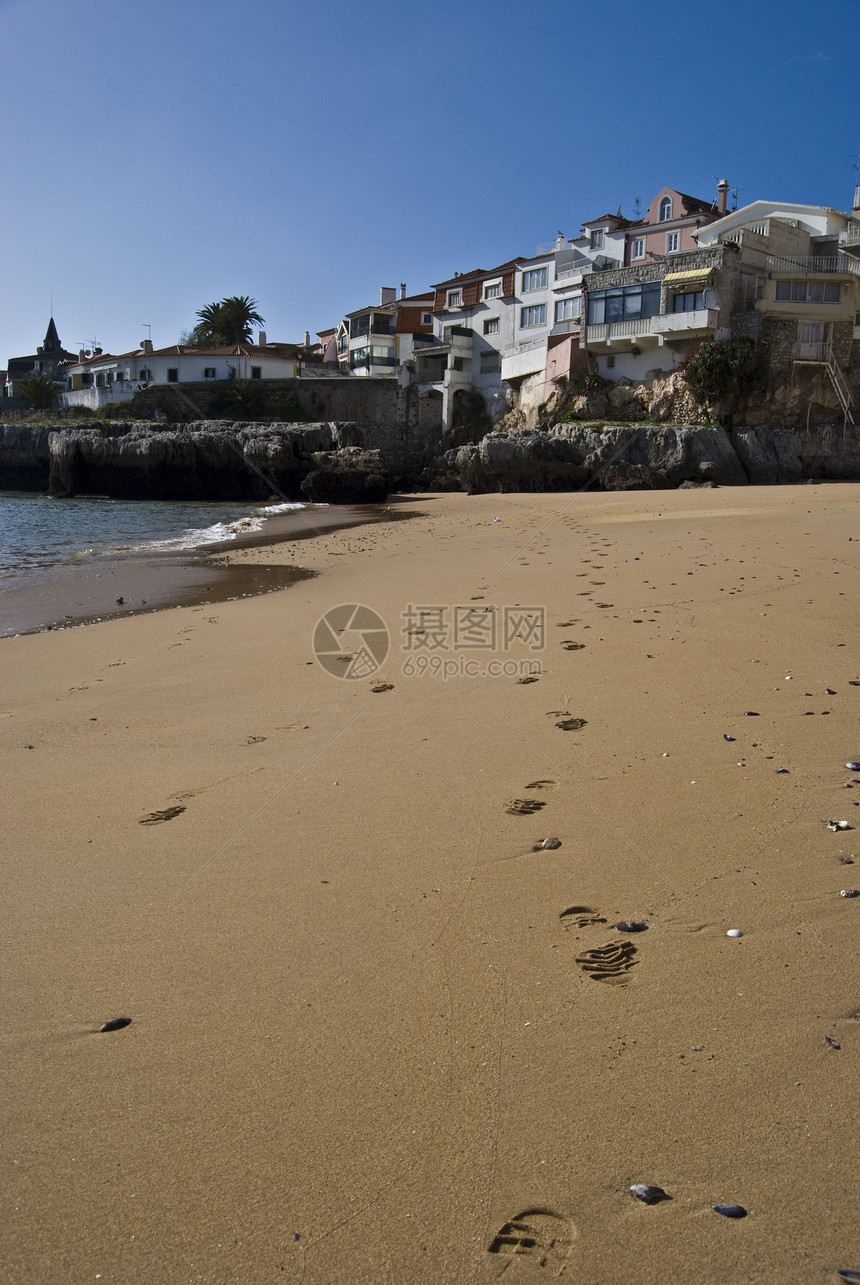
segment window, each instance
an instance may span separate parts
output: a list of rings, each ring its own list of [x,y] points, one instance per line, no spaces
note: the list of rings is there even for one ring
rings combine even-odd
[[[145,382],[151,380],[151,373],[148,368],[141,368],[138,375],[138,380]]]
[[[823,339],[823,323],[808,323],[798,322],[798,342],[803,344],[816,343],[821,343]]]
[[[776,282],[775,299],[781,301],[823,303],[839,303],[841,299],[841,283],[829,282],[794,280],[780,280]]]
[[[216,368],[209,367],[204,369],[204,379],[216,379]]]
[[[499,353],[494,351],[485,352],[481,353],[480,369],[481,373],[489,373],[501,370],[501,357]]]
[[[167,382],[178,382],[178,368],[167,368]]]
[[[673,204],[671,197],[667,196],[661,200],[659,208],[659,213],[658,217],[660,222],[672,220]]]
[[[590,248],[594,250],[604,248],[604,229],[597,229],[590,232]]]
[[[660,310],[660,282],[654,282],[593,292],[588,295],[588,325],[609,324],[630,320],[644,319],[658,314]]]
[[[350,352],[349,359],[350,367],[354,369],[363,366],[369,365],[370,350],[368,346],[359,348],[354,349]]]
[[[501,282],[495,282],[491,283],[487,283],[484,288],[484,299],[487,300],[497,298],[501,296]]]
[[[555,319],[556,323],[568,320],[580,320],[582,309],[582,298],[577,296],[557,302],[555,306]]]
[[[483,323],[483,332],[485,335],[498,334],[500,326],[499,319],[498,317],[485,319]]]
[[[370,315],[365,315],[351,320],[350,327],[350,331],[351,335],[357,335],[368,334],[370,327]]]
[[[677,313],[682,312],[699,310],[704,308],[704,291],[699,291],[676,294],[673,299],[673,312]]]
[[[523,292],[527,292],[546,288],[547,284],[547,267],[525,271],[524,270],[522,286]]]
[[[447,305],[449,308],[460,307],[462,306],[462,292],[459,288],[455,290],[449,290],[447,296]]]
[[[425,312],[421,314],[421,325],[432,325],[432,313]]]
[[[100,372],[95,374],[95,387],[104,387],[106,382],[104,373]]]
[[[251,366],[251,379],[262,379],[262,367],[258,366]]]
[[[666,253],[676,253],[679,249],[679,245],[680,233],[676,231],[674,232],[666,233]]]
[[[545,325],[546,319],[546,304],[541,304],[522,308],[521,311],[521,328],[535,327]]]
[[[643,237],[633,238],[633,244],[632,259],[643,259],[645,256],[645,238]]]

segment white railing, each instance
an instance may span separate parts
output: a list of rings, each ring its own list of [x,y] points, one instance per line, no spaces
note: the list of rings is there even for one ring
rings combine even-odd
[[[546,346],[546,337],[529,342],[518,344],[515,350],[509,353],[504,354],[507,358],[542,347]]]
[[[768,271],[779,273],[838,273],[851,272],[860,274],[860,263],[846,255],[828,256],[801,256],[781,257],[768,255],[766,261]]]
[[[588,325],[586,335],[586,342],[589,343],[638,336],[649,332],[652,326],[653,318],[639,320],[619,322],[608,324]]]
[[[839,243],[845,245],[853,245],[860,244],[860,224],[852,224],[839,233]]]
[[[651,328],[654,333],[662,333],[678,331],[712,329],[716,328],[718,315],[716,309],[700,309],[692,311],[676,312],[657,315],[651,318]]]

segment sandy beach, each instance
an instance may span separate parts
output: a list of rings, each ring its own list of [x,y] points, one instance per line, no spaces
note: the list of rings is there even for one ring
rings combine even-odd
[[[231,554],[232,566],[299,566],[317,575],[261,597],[196,605],[0,641],[4,814],[4,1276],[23,1285],[151,1282],[476,1285],[561,1279],[585,1285],[839,1281],[838,1270],[860,1271],[857,1092],[860,1063],[860,899],[840,895],[860,886],[860,734],[860,489],[836,484],[637,493],[404,497],[409,516]],[[630,1185],[660,1186],[667,1198],[646,1205]],[[712,1206],[731,1203],[747,1216],[723,1217]]]

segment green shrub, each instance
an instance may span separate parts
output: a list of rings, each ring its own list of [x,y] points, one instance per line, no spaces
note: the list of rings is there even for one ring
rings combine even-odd
[[[767,372],[766,351],[761,345],[746,337],[738,336],[729,339],[704,341],[690,359],[684,372],[684,377],[697,400],[701,403],[733,395],[740,397],[764,385]]]

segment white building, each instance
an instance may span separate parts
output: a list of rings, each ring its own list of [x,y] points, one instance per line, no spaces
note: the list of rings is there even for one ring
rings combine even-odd
[[[60,406],[82,406],[92,409],[131,400],[137,391],[149,385],[203,383],[234,380],[289,379],[296,377],[298,362],[296,344],[267,344],[265,332],[259,332],[257,344],[243,343],[221,347],[201,348],[179,344],[156,350],[146,339],[138,350],[120,355],[107,354],[97,350],[89,356],[80,353],[78,362],[69,366],[66,390],[59,397]]]

